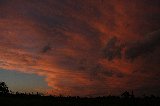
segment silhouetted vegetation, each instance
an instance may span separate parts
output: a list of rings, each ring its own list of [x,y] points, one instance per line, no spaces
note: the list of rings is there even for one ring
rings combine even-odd
[[[5,82],[0,82],[0,95],[7,95],[9,92],[7,85],[6,86]]]
[[[67,106],[160,106],[160,97],[157,97],[153,95],[149,96],[137,97],[135,97],[132,90],[131,94],[127,91],[126,91],[119,96],[112,96],[94,97],[81,97],[77,96],[71,97],[73,96],[67,96],[65,97],[61,95],[59,96],[44,96],[44,95],[37,92],[38,93],[22,93],[18,92],[14,93],[11,91],[9,91],[7,86],[4,82],[0,82],[0,95],[1,93],[0,100],[0,106],[60,106],[58,105]]]

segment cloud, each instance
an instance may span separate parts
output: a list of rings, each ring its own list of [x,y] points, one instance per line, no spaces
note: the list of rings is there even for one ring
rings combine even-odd
[[[47,45],[43,47],[42,52],[43,53],[45,53],[52,49],[48,43]]]
[[[134,43],[129,47],[128,48],[126,51],[126,58],[130,59],[134,59],[139,56],[146,55],[149,53],[152,53],[158,46],[159,48],[160,42],[160,30],[153,32],[148,35],[147,36],[144,40],[140,42],[136,42]]]
[[[108,59],[109,60],[113,60],[115,58],[121,58],[121,54],[122,55],[121,53],[123,46],[124,45],[116,43],[118,42],[116,37],[114,37],[109,40],[104,48],[103,53],[104,51],[104,57]]]
[[[159,49],[159,33],[158,29],[160,28],[158,17],[159,17],[159,6],[155,5],[158,1],[153,1],[152,6],[144,1],[131,1],[131,3],[127,1],[101,0],[94,0],[90,1],[86,0],[83,1],[79,0],[74,1],[66,0],[37,0],[24,1],[15,0],[13,1],[6,1],[6,3],[0,6],[0,30],[0,68],[10,70],[20,71],[26,73],[34,73],[38,75],[45,76],[45,82],[52,88],[49,92],[54,94],[75,95],[82,95],[80,96],[88,95],[117,94],[125,90],[135,89],[137,91],[144,87],[145,88],[149,87],[152,81],[156,89],[157,80],[152,80],[159,71]],[[135,61],[129,61],[133,59]],[[146,79],[150,78],[150,80]]]

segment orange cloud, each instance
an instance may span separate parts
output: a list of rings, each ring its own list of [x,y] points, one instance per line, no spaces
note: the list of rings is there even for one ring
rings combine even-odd
[[[159,73],[159,57],[159,31],[160,25],[159,25],[160,9],[157,3],[160,3],[155,0],[151,1],[147,0],[138,1],[138,0],[131,1],[99,0],[100,1],[94,0],[90,1],[86,0],[83,1],[79,0],[74,1],[60,0],[56,0],[52,1],[48,0],[45,1],[41,0],[37,2],[33,1],[22,1],[16,0],[11,2],[7,1],[1,6],[0,4],[0,28],[0,68],[3,69],[19,71],[26,73],[34,73],[45,77],[46,82],[52,89],[48,92],[53,94],[76,95],[90,95],[117,94],[122,91],[127,89],[128,90],[133,89],[138,91],[151,85],[158,89],[157,79],[153,79],[155,75],[159,76],[158,71]],[[151,40],[146,37],[149,35]]]

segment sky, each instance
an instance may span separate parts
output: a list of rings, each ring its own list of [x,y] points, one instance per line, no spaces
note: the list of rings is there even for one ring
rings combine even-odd
[[[160,8],[160,0],[0,0],[0,80],[6,82],[11,89],[21,91],[38,91],[56,95],[60,94],[65,95],[73,95],[85,96],[90,95],[95,96],[99,96],[111,94],[116,95],[126,90],[130,91],[133,90],[137,95],[148,94],[160,95],[160,65]]]
[[[18,92],[29,93],[33,93],[31,92],[36,93],[38,92],[43,93],[47,93],[47,89],[49,89],[49,88],[45,82],[43,77],[38,76],[34,74],[25,74],[20,72],[12,71],[4,70],[0,70],[0,81],[5,81],[9,89],[10,90],[15,93],[18,91]]]

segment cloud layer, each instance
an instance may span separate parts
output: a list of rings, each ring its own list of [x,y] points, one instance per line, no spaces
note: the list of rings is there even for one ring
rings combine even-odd
[[[29,0],[31,1],[23,0],[0,0],[0,58],[0,68],[3,69],[19,71],[26,73],[33,73],[46,77],[46,81],[51,88],[50,93],[56,94],[73,95],[94,95],[117,94],[124,90],[135,90],[138,94],[147,93],[158,93],[160,85],[158,84],[160,75],[159,73],[160,37],[160,8],[158,4],[160,4],[159,0],[132,0],[130,1],[126,0],[122,1],[110,0],[82,0]]]

